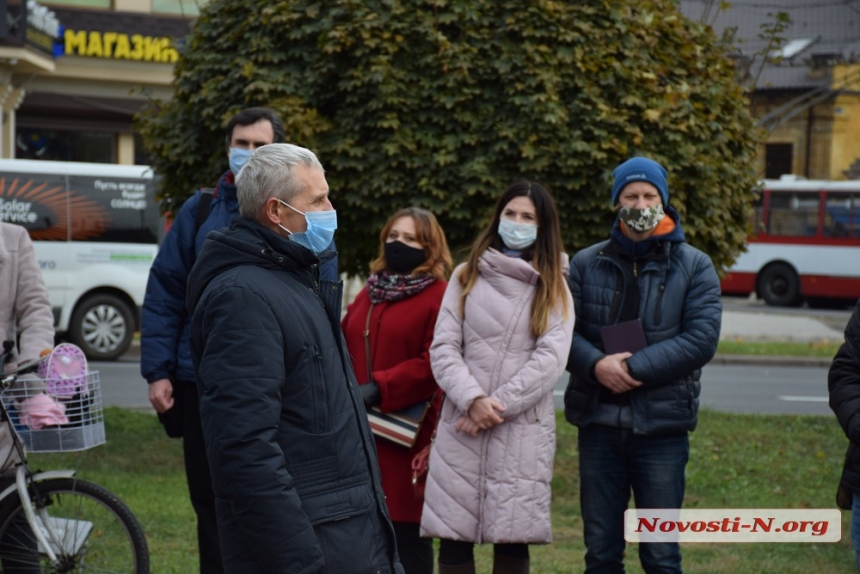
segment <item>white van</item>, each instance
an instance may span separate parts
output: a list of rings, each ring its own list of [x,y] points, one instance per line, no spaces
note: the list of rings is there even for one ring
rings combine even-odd
[[[57,334],[82,348],[90,360],[112,360],[126,352],[139,325],[139,318],[150,267],[156,255],[163,226],[155,197],[155,184],[151,167],[29,160],[0,160],[0,217],[3,221],[21,225],[28,229],[53,307]]]

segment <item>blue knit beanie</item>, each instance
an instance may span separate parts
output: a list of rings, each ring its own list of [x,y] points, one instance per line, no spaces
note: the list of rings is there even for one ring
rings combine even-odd
[[[668,205],[669,197],[667,179],[667,172],[659,163],[644,157],[633,157],[620,165],[613,171],[614,181],[612,192],[612,206],[616,205],[621,192],[627,184],[637,181],[643,181],[654,185],[661,195],[664,207]]]

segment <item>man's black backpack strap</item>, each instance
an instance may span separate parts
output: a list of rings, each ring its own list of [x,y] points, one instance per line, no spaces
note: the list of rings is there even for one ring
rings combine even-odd
[[[195,234],[201,227],[208,217],[210,212],[210,205],[216,191],[216,188],[200,188],[200,196],[196,216]]]

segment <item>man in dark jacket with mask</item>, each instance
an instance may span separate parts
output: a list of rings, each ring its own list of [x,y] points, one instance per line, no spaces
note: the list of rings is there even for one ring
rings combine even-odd
[[[221,548],[227,573],[402,573],[380,482],[370,431],[340,330],[341,284],[320,279],[320,264],[337,224],[322,166],[311,151],[286,143],[257,148],[236,179],[241,218],[234,219],[229,229],[209,234],[189,278],[187,305],[192,315],[191,348],[200,394],[200,412],[215,492]]]
[[[637,508],[681,508],[684,495],[684,476],[689,450],[688,434],[697,424],[701,368],[710,361],[717,349],[721,319],[721,303],[718,277],[709,256],[686,244],[678,213],[668,205],[667,170],[649,158],[637,157],[622,163],[614,172],[612,200],[619,213],[608,240],[578,252],[572,260],[570,274],[577,318],[568,366],[572,377],[565,395],[566,420],[579,427],[580,477],[587,573],[624,572],[624,515],[632,489]],[[681,557],[678,543],[639,544],[640,561],[645,572],[681,573]],[[604,328],[619,325],[613,333]]]
[[[230,119],[226,128],[226,151],[230,169],[223,174],[210,194],[199,190],[183,204],[164,240],[150,271],[141,318],[141,373],[149,384],[149,398],[154,409],[163,416],[172,436],[182,436],[186,475],[191,502],[197,516],[200,572],[204,574],[216,574],[222,571],[219,542],[216,527],[214,500],[197,405],[197,392],[188,343],[190,318],[185,312],[186,280],[207,233],[228,226],[232,218],[239,213],[234,178],[255,149],[263,145],[284,141],[285,134],[282,120],[270,109],[259,106],[242,110]],[[336,281],[338,277],[337,260],[334,256],[323,267],[323,277]]]
[[[858,303],[847,325],[845,332],[845,340],[833,360],[828,374],[829,403],[849,441],[837,495],[837,503],[842,509],[852,509],[851,537],[858,569],[860,572],[860,416],[857,416],[860,411],[860,303]]]

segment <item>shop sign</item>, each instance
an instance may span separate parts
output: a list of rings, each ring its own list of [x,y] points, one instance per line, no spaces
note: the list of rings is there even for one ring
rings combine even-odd
[[[65,55],[165,63],[175,63],[178,59],[178,54],[172,38],[146,36],[139,34],[129,34],[106,31],[84,31],[65,29],[64,36]]]
[[[56,39],[60,36],[60,24],[54,12],[43,6],[34,0],[28,0],[26,8],[26,23],[25,40],[27,44],[48,55],[54,56]]]

